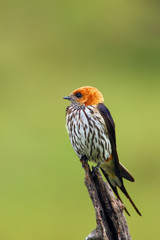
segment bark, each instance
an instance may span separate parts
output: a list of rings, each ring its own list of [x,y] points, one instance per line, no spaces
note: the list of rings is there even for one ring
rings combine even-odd
[[[119,200],[115,199],[115,198],[111,189],[108,183],[103,181],[102,177],[98,169],[94,173],[94,177],[91,171],[89,166],[85,161],[81,160],[82,163],[85,171],[85,184],[86,186],[94,207],[96,216],[96,221],[97,225],[96,229],[91,232],[85,239],[86,240],[131,240],[131,236],[130,236],[125,216],[123,212],[124,206]]]

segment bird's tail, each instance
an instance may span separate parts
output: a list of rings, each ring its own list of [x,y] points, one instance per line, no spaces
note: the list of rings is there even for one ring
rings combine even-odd
[[[124,180],[120,179],[117,177],[115,178],[119,181],[115,181],[114,184],[113,184],[111,180],[108,176],[105,170],[101,168],[101,170],[103,173],[105,177],[109,183],[112,189],[119,200],[123,203],[123,202],[120,197],[118,192],[117,187],[118,186],[125,195],[127,197],[134,208],[139,215],[142,216],[140,212],[132,200],[124,186],[123,181]],[[125,206],[124,209],[129,216],[130,216],[129,212],[128,211]]]
[[[121,190],[129,200],[132,205],[136,211],[140,216],[142,216],[139,210],[138,209],[129,195],[123,184],[122,185],[120,188]]]

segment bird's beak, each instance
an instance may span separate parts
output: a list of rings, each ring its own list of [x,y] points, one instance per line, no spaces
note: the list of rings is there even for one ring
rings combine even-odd
[[[69,100],[73,99],[69,96],[65,96],[67,97],[63,97],[63,99]]]

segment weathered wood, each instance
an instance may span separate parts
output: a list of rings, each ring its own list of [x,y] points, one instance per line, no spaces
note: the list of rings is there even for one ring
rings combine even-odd
[[[86,240],[131,240],[131,237],[129,233],[128,227],[125,216],[123,212],[124,206],[119,200],[115,199],[115,198],[111,189],[108,183],[103,181],[102,177],[98,169],[94,173],[94,177],[92,173],[89,166],[85,161],[81,160],[82,163],[85,171],[85,184],[87,188],[95,210],[97,226],[95,230],[90,233],[85,239]]]

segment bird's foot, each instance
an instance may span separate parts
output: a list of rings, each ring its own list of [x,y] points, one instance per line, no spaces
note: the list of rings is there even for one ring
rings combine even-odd
[[[94,167],[92,167],[92,177],[94,177],[97,170],[99,169],[100,163],[99,163]]]
[[[80,160],[82,164],[82,167],[85,168],[85,166],[88,162],[88,160],[86,156],[87,155],[83,155]]]

